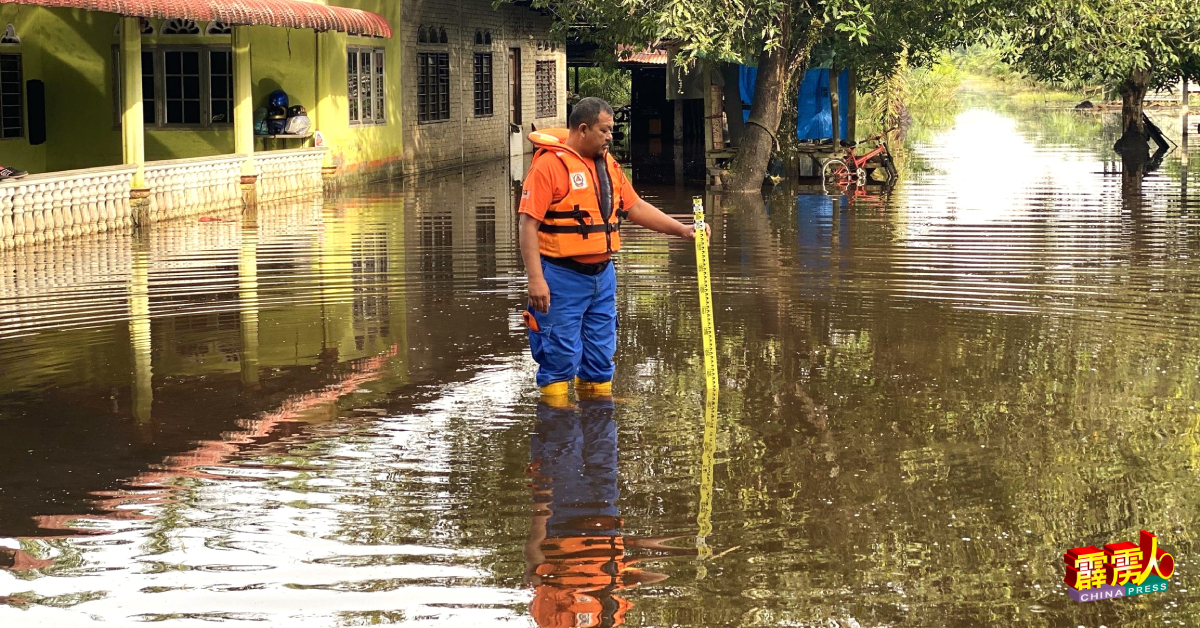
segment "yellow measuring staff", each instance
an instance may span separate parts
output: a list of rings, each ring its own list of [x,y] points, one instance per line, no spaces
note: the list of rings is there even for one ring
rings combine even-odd
[[[693,197],[693,204],[695,231],[695,244],[702,333],[706,389],[715,392],[719,386],[717,367],[717,363],[711,282],[707,231],[705,225],[704,203],[702,197]]]
[[[695,232],[695,243],[706,388],[704,434],[701,468],[701,491],[697,523],[699,528],[696,540],[698,558],[705,559],[712,556],[712,550],[707,543],[707,538],[712,532],[711,518],[714,483],[713,475],[715,459],[717,424],[717,402],[719,386],[718,378],[708,242],[703,201],[701,197],[693,197]]]
[[[715,460],[717,433],[717,400],[718,392],[714,387],[707,391],[705,402],[704,425],[701,466],[700,471],[700,497],[697,520],[698,532],[696,539],[697,554],[700,559],[710,558],[713,552],[707,543],[707,538],[713,531],[712,520]]]

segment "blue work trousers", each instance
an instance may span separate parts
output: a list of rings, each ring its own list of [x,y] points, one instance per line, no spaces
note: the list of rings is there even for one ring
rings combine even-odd
[[[555,382],[569,381],[576,377],[589,382],[607,382],[612,380],[614,369],[613,357],[616,349],[616,288],[615,269],[611,263],[599,274],[591,276],[542,261],[542,270],[550,290],[550,305],[547,314],[530,309],[540,331],[529,330],[530,350],[539,366],[536,377],[539,388]]]

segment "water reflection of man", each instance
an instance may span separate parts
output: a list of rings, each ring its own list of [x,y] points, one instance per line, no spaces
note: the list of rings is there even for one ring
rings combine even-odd
[[[627,558],[626,549],[650,549],[662,554],[696,554],[693,548],[677,548],[663,545],[664,539],[639,539],[621,534],[622,520],[618,509],[617,432],[612,397],[582,399],[578,408],[538,404],[538,426],[531,439],[532,515],[530,535],[525,547],[526,581],[536,592],[529,610],[540,628],[584,628],[621,626],[632,603],[615,593],[642,584],[662,581],[668,576],[632,567],[639,559]]]

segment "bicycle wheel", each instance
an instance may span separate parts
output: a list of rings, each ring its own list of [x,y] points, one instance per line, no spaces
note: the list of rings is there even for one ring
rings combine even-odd
[[[827,160],[822,167],[822,181],[828,183],[844,183],[849,181],[851,174],[843,160],[834,158]]]

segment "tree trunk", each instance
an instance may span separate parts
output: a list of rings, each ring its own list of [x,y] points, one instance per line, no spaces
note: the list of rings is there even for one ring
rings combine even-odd
[[[1113,149],[1122,154],[1133,153],[1139,156],[1145,154],[1148,158],[1149,148],[1146,131],[1143,121],[1143,105],[1150,82],[1150,72],[1146,70],[1137,70],[1132,73],[1121,85],[1119,90],[1122,98],[1122,134]]]
[[[759,54],[757,78],[748,122],[745,126],[737,154],[730,167],[731,171],[725,182],[726,190],[736,192],[761,190],[765,177],[784,109],[785,98],[796,91],[789,87],[798,86],[809,60],[809,55],[821,32],[823,20],[808,15],[804,30],[793,37],[791,12],[786,12],[781,16],[780,37],[785,44]]]
[[[1148,158],[1133,151],[1128,151],[1122,155],[1122,194],[1125,208],[1132,211],[1142,208],[1142,185],[1146,170]]]
[[[726,183],[726,189],[733,191],[758,191],[762,187],[771,154],[774,149],[774,135],[778,130],[782,115],[787,84],[788,50],[781,46],[759,55],[758,70],[749,120],[744,129],[738,151],[731,166],[731,174]]]

